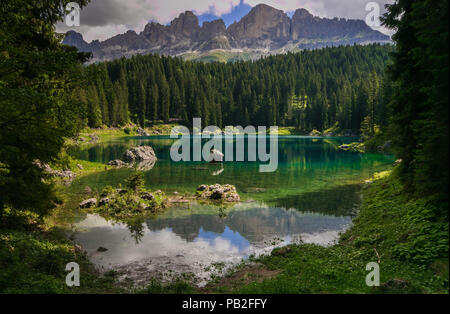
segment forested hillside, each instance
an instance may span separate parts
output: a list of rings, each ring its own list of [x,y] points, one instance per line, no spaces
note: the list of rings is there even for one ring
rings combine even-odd
[[[296,126],[299,131],[307,132],[313,129],[323,130],[339,123],[340,128],[359,130],[364,119],[371,125],[386,123],[385,105],[391,92],[390,82],[384,79],[384,70],[393,46],[375,44],[367,46],[347,46],[268,57],[254,62],[220,63],[187,62],[177,58],[154,55],[140,56],[92,65],[86,68],[88,86],[80,95],[81,101],[87,106],[86,115],[88,126],[92,127],[125,125],[129,121],[146,126],[157,120],[168,122],[173,119],[189,122],[194,117],[201,117],[204,125],[261,125]]]

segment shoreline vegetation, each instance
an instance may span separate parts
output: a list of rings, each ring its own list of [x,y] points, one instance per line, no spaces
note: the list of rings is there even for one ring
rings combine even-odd
[[[78,145],[100,143],[123,137],[132,137],[143,136],[147,137],[158,136],[170,136],[172,129],[180,125],[178,124],[166,124],[162,123],[157,124],[144,128],[131,124],[121,127],[115,127],[111,128],[107,127],[99,128],[86,128],[81,130],[77,138],[66,140],[66,145]],[[352,130],[342,130],[338,128],[332,128],[325,130],[322,132],[314,129],[310,132],[305,132],[299,131],[296,127],[290,126],[292,127],[278,127],[277,135],[282,136],[298,135],[301,136],[326,137],[359,137],[359,132]],[[239,131],[236,128],[234,135],[240,135]],[[266,134],[270,134],[270,130],[268,129]]]
[[[442,204],[434,198],[411,198],[401,192],[401,186],[396,175],[397,166],[392,172],[378,173],[364,183],[362,205],[352,227],[341,235],[337,243],[329,247],[306,244],[289,245],[273,250],[271,254],[249,259],[234,267],[221,276],[214,277],[203,289],[193,286],[183,276],[168,283],[154,280],[144,287],[136,288],[130,283],[118,283],[118,272],[99,273],[89,261],[82,249],[66,238],[63,226],[54,223],[51,218],[44,220],[29,212],[22,212],[8,209],[2,217],[0,232],[0,248],[1,260],[8,263],[8,267],[2,264],[4,271],[0,277],[0,292],[6,293],[237,293],[448,293],[448,221],[435,221],[430,213]],[[68,259],[79,263],[81,270],[82,286],[70,288],[65,285],[65,265]],[[379,261],[381,269],[381,286],[372,288],[365,286],[365,264]],[[140,186],[138,178],[130,185]],[[149,191],[139,191],[140,195]],[[111,190],[108,194],[117,194]]]

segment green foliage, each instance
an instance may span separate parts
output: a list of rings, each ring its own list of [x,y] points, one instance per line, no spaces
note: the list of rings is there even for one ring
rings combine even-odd
[[[196,289],[186,282],[180,278],[179,278],[174,281],[168,284],[164,284],[159,281],[155,279],[150,282],[144,289],[138,291],[138,293],[145,294],[192,294],[196,293]]]
[[[331,127],[325,130],[324,130],[323,134],[325,135],[329,135],[328,134],[336,136],[340,134],[341,133],[341,129],[337,120],[334,125]]]
[[[114,278],[108,275],[102,276],[95,272],[93,265],[89,263],[84,253],[75,251],[73,245],[68,241],[63,239],[57,231],[42,231],[44,225],[23,221],[24,215],[33,216],[35,214],[25,211],[6,212],[4,216],[8,222],[22,220],[23,224],[22,227],[6,223],[5,219],[1,222],[0,235],[0,266],[2,270],[0,274],[0,293],[13,294],[20,294],[89,293],[119,293],[125,291],[113,286]],[[67,287],[65,278],[68,272],[64,269],[69,262],[77,262],[80,266],[80,287]],[[14,217],[19,214],[22,218]]]
[[[384,25],[397,31],[392,37],[396,44],[396,49],[392,56],[393,62],[387,71],[394,82],[395,88],[389,108],[391,113],[390,135],[395,145],[397,156],[403,160],[400,169],[400,177],[408,190],[425,195],[439,193],[441,197],[448,200],[449,176],[449,100],[448,96],[449,78],[449,14],[448,1],[441,1],[422,0],[414,1],[400,0],[388,6],[388,11],[384,17]],[[442,215],[448,218],[448,209],[436,212],[438,216]]]
[[[134,172],[126,179],[128,190],[114,188],[111,186],[104,187],[100,195],[103,198],[107,198],[109,202],[92,210],[105,218],[123,222],[133,226],[138,224],[133,219],[137,218],[137,219],[151,216],[157,213],[166,207],[167,197],[162,191],[156,191],[152,192],[144,189],[144,180],[142,172]]]
[[[70,252],[70,247],[66,244],[56,244],[51,241],[37,238],[30,234],[14,231],[9,232],[1,230],[0,235],[0,258],[2,270],[0,277],[0,293],[58,293],[69,292],[65,283],[64,269],[67,263],[75,260],[73,253]]]
[[[16,0],[3,3],[0,7],[0,49],[1,53],[0,72],[0,216],[5,206],[12,206],[19,209],[31,209],[42,214],[46,212],[52,205],[53,198],[52,187],[43,174],[34,164],[35,159],[45,163],[55,161],[64,143],[64,138],[75,135],[80,126],[86,123],[82,117],[86,110],[79,99],[83,98],[80,87],[83,77],[81,63],[87,59],[86,54],[78,53],[75,49],[60,44],[60,38],[54,33],[53,24],[62,20],[65,14],[63,8],[69,1],[60,1],[57,6],[52,2]],[[77,0],[81,7],[88,3],[84,0]]]
[[[108,197],[106,196],[111,195],[116,192],[116,188],[115,190],[112,186],[107,186],[105,187],[104,187],[100,195],[102,197]]]
[[[435,213],[440,211],[442,207],[448,206],[448,204],[442,203],[438,200],[434,199],[422,199],[408,203],[405,209],[407,213],[405,217],[405,221],[411,228],[405,233],[406,241],[398,243],[393,249],[394,255],[403,260],[408,261],[412,261],[420,265],[428,265],[436,259],[444,257],[448,258],[449,238],[448,240],[449,228],[448,222],[442,221],[439,222],[433,221]]]

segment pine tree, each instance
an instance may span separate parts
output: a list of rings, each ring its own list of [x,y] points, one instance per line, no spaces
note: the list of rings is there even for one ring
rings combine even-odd
[[[169,122],[170,114],[170,93],[169,86],[166,80],[164,79],[163,78],[160,84],[160,99],[162,114],[162,118],[166,124]]]

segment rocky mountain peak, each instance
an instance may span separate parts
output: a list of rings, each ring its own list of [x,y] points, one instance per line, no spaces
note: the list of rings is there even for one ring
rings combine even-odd
[[[205,21],[202,26],[199,33],[198,38],[199,40],[203,41],[207,41],[218,36],[221,36],[226,35],[227,30],[224,22],[221,18],[217,20],[211,21]]]
[[[89,52],[90,50],[89,44],[85,41],[83,37],[80,33],[70,30],[66,34],[65,38],[63,42],[67,45],[77,47],[79,51],[84,52]]]
[[[287,40],[290,35],[290,18],[282,11],[264,4],[261,4],[256,6],[244,17],[238,22],[233,24],[229,27],[228,32],[232,37],[234,41],[242,41],[246,47],[252,48],[257,46],[261,46],[261,42],[266,42],[262,45],[272,48],[278,44],[273,45],[273,43],[280,43]]]
[[[190,38],[197,33],[200,29],[199,23],[198,19],[196,15],[194,15],[192,11],[187,11],[180,14],[179,17],[174,19],[171,23],[169,28],[172,33],[176,35],[181,35]]]
[[[294,14],[292,18],[292,20],[309,19],[313,19],[314,17],[309,11],[303,8],[299,9],[297,9]]]
[[[227,29],[223,20],[206,21],[200,27],[198,17],[191,11],[184,11],[168,25],[163,25],[153,22],[147,24],[143,32],[137,34],[133,31],[118,35],[101,42],[95,40],[89,44],[85,42],[81,34],[71,31],[67,33],[64,43],[76,47],[81,51],[92,51],[96,61],[105,60],[145,53],[155,53],[167,55],[182,55],[186,53],[205,52],[216,49],[229,50],[234,48],[239,49],[248,49],[257,53],[277,53],[278,49],[288,50],[293,49],[310,49],[340,45],[352,45],[356,43],[385,42],[390,41],[389,37],[377,31],[373,30],[361,20],[334,19],[322,18],[314,16],[305,9],[297,9],[291,19],[285,12],[264,4],[260,4],[252,8],[250,12],[239,21],[232,24]]]

